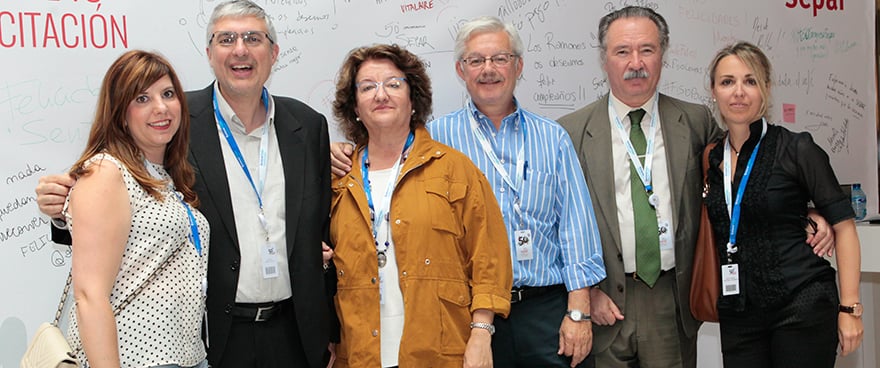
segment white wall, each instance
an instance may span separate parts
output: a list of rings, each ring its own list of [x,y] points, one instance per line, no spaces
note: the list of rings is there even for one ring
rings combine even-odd
[[[629,3],[656,8],[670,22],[671,40],[660,91],[689,101],[708,102],[705,69],[715,51],[733,40],[744,39],[759,43],[772,58],[778,76],[772,113],[776,121],[794,130],[808,130],[828,152],[842,182],[862,182],[869,196],[870,211],[877,213],[876,115],[874,77],[874,3],[869,0],[846,0],[844,9],[818,11],[784,6],[791,0],[752,0],[730,1],[690,0],[665,1],[649,0],[258,0],[273,16],[279,34],[280,56],[269,88],[273,93],[297,97],[329,116],[334,76],[345,53],[355,46],[377,42],[402,44],[425,59],[434,82],[435,115],[461,107],[467,95],[453,71],[452,41],[460,23],[477,15],[498,15],[518,26],[526,45],[526,67],[516,95],[524,106],[555,118],[591,102],[607,91],[607,84],[598,63],[596,29],[600,16]],[[129,48],[156,49],[173,62],[188,89],[202,88],[213,80],[204,53],[206,19],[219,0],[153,0],[147,1],[42,0],[0,2],[0,158],[0,286],[0,368],[17,366],[18,358],[37,325],[51,316],[70,263],[68,249],[48,243],[49,222],[39,216],[33,192],[38,176],[65,171],[83,147],[103,73],[117,56]],[[404,5],[422,2],[431,9],[408,10]],[[791,117],[782,112],[785,105],[794,108]]]

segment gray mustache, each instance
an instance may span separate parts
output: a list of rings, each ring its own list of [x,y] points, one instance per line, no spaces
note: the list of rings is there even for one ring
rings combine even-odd
[[[645,79],[649,77],[649,76],[648,72],[644,69],[639,69],[641,70],[631,70],[626,72],[623,77],[624,80],[628,80],[636,78],[643,78]]]

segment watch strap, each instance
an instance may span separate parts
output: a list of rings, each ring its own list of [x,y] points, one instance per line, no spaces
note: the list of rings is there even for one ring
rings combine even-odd
[[[493,324],[481,322],[471,322],[470,325],[471,330],[472,329],[476,328],[483,329],[489,331],[490,335],[494,335],[495,331],[495,327]]]

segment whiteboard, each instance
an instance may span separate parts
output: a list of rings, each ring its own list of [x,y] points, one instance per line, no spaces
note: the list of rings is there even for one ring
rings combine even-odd
[[[516,93],[522,106],[556,119],[605,95],[608,87],[598,61],[596,30],[600,16],[628,4],[652,7],[665,16],[671,28],[671,41],[660,86],[661,92],[697,103],[709,103],[705,69],[717,49],[739,38],[755,42],[767,51],[776,69],[772,115],[774,122],[797,131],[808,131],[829,154],[841,183],[861,182],[868,192],[870,213],[877,213],[877,159],[874,16],[874,0],[841,0],[831,9],[804,8],[792,0],[709,1],[587,0],[259,0],[273,17],[281,50],[269,88],[271,93],[299,98],[331,118],[334,77],[345,54],[354,47],[374,43],[398,43],[424,58],[434,83],[435,117],[462,107],[467,98],[464,86],[454,72],[452,48],[455,35],[462,22],[479,15],[496,15],[517,26],[526,46],[524,71]],[[0,191],[0,362],[0,367],[16,367],[25,344],[40,322],[51,318],[70,264],[68,248],[49,243],[49,221],[38,214],[33,189],[41,175],[64,172],[80,153],[87,137],[103,72],[126,49],[137,48],[160,51],[174,64],[186,89],[202,89],[213,80],[204,51],[207,19],[218,0],[101,1],[97,0],[6,1],[0,7],[0,140],[2,187]],[[331,140],[342,138],[334,129]]]

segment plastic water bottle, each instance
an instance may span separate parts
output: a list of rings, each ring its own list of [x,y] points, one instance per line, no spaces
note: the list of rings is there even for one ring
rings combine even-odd
[[[853,209],[855,213],[855,220],[859,221],[866,217],[866,196],[865,192],[861,189],[861,185],[858,183],[854,183],[851,187],[851,204]]]

